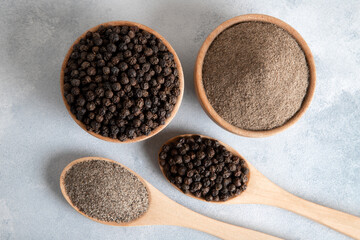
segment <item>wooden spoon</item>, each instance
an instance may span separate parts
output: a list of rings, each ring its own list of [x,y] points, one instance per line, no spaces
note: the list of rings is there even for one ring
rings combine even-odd
[[[224,202],[215,202],[213,203],[228,204],[263,204],[277,207],[285,209],[313,220],[346,235],[356,239],[360,239],[360,218],[343,212],[322,206],[300,198],[284,190],[269,180],[256,169],[247,161],[247,165],[250,173],[248,179],[247,188],[243,193]],[[233,154],[240,157],[245,160],[237,151],[228,145],[220,141],[218,142],[223,145]],[[172,142],[181,137],[185,137],[196,136],[192,134],[183,134],[170,139],[164,145]],[[158,159],[160,168],[167,180],[163,167],[160,164],[160,159]],[[204,199],[195,197],[188,192],[188,196],[204,201]],[[177,186],[169,181],[175,188],[182,192]],[[202,137],[217,140],[210,137],[199,135]]]
[[[190,228],[208,233],[223,239],[255,239],[259,240],[272,239],[280,239],[263,233],[233,225],[218,221],[202,215],[191,210],[175,202],[167,197],[145,180],[128,168],[117,162],[109,159],[98,157],[86,157],[75,160],[65,167],[60,176],[60,186],[62,194],[67,201],[77,212],[94,221],[105,224],[115,226],[132,226],[155,225],[172,225]],[[106,161],[118,164],[132,173],[146,186],[149,194],[149,207],[146,213],[141,216],[137,219],[127,223],[105,222],[88,216],[79,210],[71,201],[65,189],[64,179],[67,172],[74,165],[84,161],[95,160],[93,159]]]

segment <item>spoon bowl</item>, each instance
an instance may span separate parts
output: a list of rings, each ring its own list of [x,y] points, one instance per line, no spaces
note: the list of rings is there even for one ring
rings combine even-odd
[[[249,175],[247,185],[247,189],[239,195],[224,201],[214,202],[221,204],[263,204],[277,207],[285,209],[313,220],[319,223],[329,227],[337,231],[356,239],[360,239],[360,218],[343,212],[322,206],[300,198],[286,191],[275,184],[268,179],[262,174],[244,158],[234,149],[228,145],[216,139],[207,136],[196,134],[185,134],[174,137],[168,140],[163,146],[172,142],[177,139],[182,137],[199,136],[217,141],[224,146],[234,155],[238,156],[245,160],[246,163],[249,170]],[[165,172],[160,163],[160,159],[158,156],[158,163],[163,174],[170,184],[183,193],[182,190],[168,180]],[[191,197],[204,201],[204,199],[196,197],[190,194],[185,194]],[[160,154],[162,146],[159,153]]]
[[[106,162],[114,163],[119,165],[136,176],[142,183],[146,188],[148,193],[149,193],[150,193],[149,186],[146,181],[137,174],[130,169],[123,165],[113,160],[100,157],[86,157],[75,160],[66,166],[63,170],[60,177],[60,188],[63,195],[66,200],[70,205],[72,207],[78,212],[84,216],[94,221],[104,224],[114,226],[137,226],[140,222],[141,224],[141,218],[146,218],[146,216],[149,211],[147,211],[142,215],[136,219],[132,221],[128,222],[109,222],[100,220],[96,218],[91,217],[87,215],[83,212],[76,206],[73,204],[71,200],[66,191],[65,182],[65,177],[67,172],[75,165],[85,161],[88,161],[96,159],[97,160],[108,161]],[[149,194],[148,199],[149,197],[149,202],[151,202],[151,195]]]
[[[170,225],[190,228],[208,233],[223,239],[255,239],[259,240],[272,239],[280,239],[275,237],[259,232],[222,222],[207,217],[193,211],[181,205],[170,199],[133,171],[121,164],[113,160],[99,157],[86,157],[75,160],[65,167],[60,176],[60,188],[63,195],[67,202],[78,212],[84,216],[94,221],[104,224],[115,226],[121,226],[125,227],[130,226],[161,225]],[[73,204],[66,191],[65,182],[66,173],[76,164],[86,161],[95,160],[95,159],[114,163],[119,165],[133,174],[144,184],[148,192],[149,198],[149,206],[147,212],[138,218],[130,222],[122,223],[101,221],[95,218],[90,217],[82,212]]]
[[[109,142],[124,143],[129,143],[142,141],[155,135],[165,128],[171,121],[175,116],[181,104],[182,99],[184,90],[184,79],[183,70],[179,59],[175,51],[167,40],[156,31],[144,25],[138,23],[127,21],[113,21],[100,24],[84,32],[72,45],[69,49],[64,59],[61,70],[60,79],[60,87],[63,100],[65,106],[73,120],[84,130],[88,133],[98,138]],[[109,137],[105,137],[101,135],[91,131],[87,131],[85,124],[78,120],[75,115],[71,112],[70,107],[64,95],[64,71],[70,56],[73,50],[73,46],[78,43],[79,43],[82,38],[85,37],[87,32],[93,32],[97,30],[101,25],[106,27],[111,26],[135,26],[152,34],[162,41],[169,51],[173,54],[174,58],[177,68],[178,72],[178,76],[180,83],[180,94],[177,98],[177,101],[171,113],[171,116],[166,119],[164,125],[160,125],[152,131],[151,131],[149,135],[145,135],[139,136],[133,139],[129,139],[122,141]]]
[[[247,162],[244,157],[240,155],[237,151],[230,146],[216,139],[207,136],[196,134],[182,134],[184,135],[179,135],[170,139],[164,144],[162,145],[170,144],[177,140],[177,139],[185,137],[191,137],[198,136],[209,139],[218,141],[221,145],[225,146],[227,150],[229,150],[233,155],[237,156],[241,159],[245,160],[246,166],[249,170],[248,179],[246,185],[248,185],[251,178],[251,174],[253,170],[255,171],[257,170]],[[164,176],[172,186],[173,186],[178,190],[184,194],[190,197],[203,201],[207,202],[209,202],[204,199],[199,197],[197,197],[190,193],[185,193],[177,186],[174,183],[170,182],[166,176],[166,173],[164,168],[160,163],[160,158],[158,158],[158,163],[161,171]],[[236,195],[229,197],[229,199],[225,201],[210,201],[213,203],[220,203],[224,204],[225,203],[229,203],[230,200],[235,198],[239,196],[240,195]],[[162,150],[162,146],[158,152],[158,156],[159,156]],[[246,190],[240,194],[242,196],[248,190]]]

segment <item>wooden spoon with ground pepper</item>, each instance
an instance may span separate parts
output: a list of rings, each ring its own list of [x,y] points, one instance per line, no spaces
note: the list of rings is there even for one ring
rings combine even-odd
[[[199,183],[206,184],[200,179],[196,180],[196,174],[185,175],[190,171],[181,168],[188,165],[190,161],[180,162],[186,159],[185,155],[192,155],[187,152],[180,152],[188,147],[183,145],[187,143],[190,146],[189,152],[197,152],[191,161],[196,164],[192,167],[198,171],[202,171],[201,166],[195,163],[200,156],[203,165],[209,158],[212,160],[218,156],[213,154],[210,150],[204,154],[199,154],[200,150],[192,150],[192,144],[211,140],[213,145],[209,144],[206,146],[212,146],[216,143],[220,147],[222,146],[236,158],[233,159],[241,159],[242,163],[242,169],[247,168],[246,173],[246,180],[241,183],[247,187],[243,187],[241,194],[238,192],[227,198],[222,201],[219,199],[214,203],[231,204],[262,204],[269,205],[285,209],[313,220],[346,235],[356,239],[360,239],[360,218],[343,212],[322,206],[300,198],[284,190],[272,182],[263,175],[248,162],[234,149],[228,145],[217,140],[206,136],[190,134],[183,134],[170,139],[162,146],[158,155],[158,159],[160,168],[166,178],[175,188],[189,196],[200,200],[205,201],[204,196],[199,188],[200,184],[195,185],[191,183]],[[179,184],[185,181],[190,182],[190,188]],[[230,186],[235,180],[231,180],[229,184],[223,186]],[[172,148],[177,149],[178,153],[172,152]],[[224,173],[225,170],[220,170],[217,174]],[[170,168],[170,164],[175,167],[177,163],[178,168],[174,167]],[[211,165],[207,165],[206,169],[210,169]],[[183,154],[181,158],[177,159],[180,154]],[[202,175],[209,175],[203,171]],[[228,162],[227,169],[231,167]],[[195,140],[190,140],[187,138],[194,138]],[[205,156],[211,153],[211,157]],[[207,197],[209,192],[205,191]],[[179,146],[179,141],[183,146]],[[230,175],[230,179],[234,175]],[[215,189],[215,196],[217,190]],[[184,176],[181,180],[181,176]]]
[[[275,237],[259,232],[222,222],[209,218],[193,211],[173,201],[167,197],[145,180],[131,170],[115,161],[109,159],[98,157],[84,157],[76,160],[70,163],[62,172],[60,178],[60,186],[62,194],[69,204],[78,212],[94,221],[113,226],[132,226],[155,225],[171,225],[185,227],[205,232],[223,239],[252,239],[257,240],[280,239]],[[65,179],[67,172],[75,165],[90,160],[101,160],[120,165],[123,168],[135,175],[145,186],[148,191],[149,203],[147,211],[138,218],[132,221],[123,223],[111,222],[102,221],[98,219],[90,217],[81,211],[72,202],[66,190]]]

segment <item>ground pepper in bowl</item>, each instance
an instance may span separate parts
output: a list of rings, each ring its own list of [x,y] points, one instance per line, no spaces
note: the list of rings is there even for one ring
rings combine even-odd
[[[130,26],[109,24],[105,26],[102,25],[93,31],[90,31],[74,45],[63,70],[63,94],[70,111],[73,115],[87,131],[97,134],[106,139],[115,139],[119,141],[126,141],[149,135],[168,123],[173,116],[173,110],[177,108],[182,96],[182,74],[181,66],[177,65],[174,55],[159,37],[135,25]]]
[[[274,129],[283,125],[297,113],[301,107],[309,85],[309,70],[306,57],[301,47],[291,34],[277,25],[267,22],[255,21],[239,22],[222,31],[213,41],[207,51],[202,65],[202,79],[206,95],[211,105],[219,116],[232,125],[241,129],[256,131],[264,131]]]

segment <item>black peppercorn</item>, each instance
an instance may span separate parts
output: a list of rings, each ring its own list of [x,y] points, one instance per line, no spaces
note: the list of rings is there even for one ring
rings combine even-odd
[[[190,156],[188,155],[184,155],[183,158],[183,162],[186,163],[190,162],[191,160]]]
[[[73,87],[71,90],[71,94],[75,96],[79,95],[80,93],[80,89],[77,87]]]
[[[215,173],[211,173],[210,175],[210,179],[211,181],[216,180],[217,176]]]
[[[96,107],[94,103],[92,102],[88,102],[86,106],[86,108],[88,111],[92,111],[95,110]]]
[[[149,56],[153,55],[154,51],[150,48],[145,48],[144,52],[145,56],[149,57]]]
[[[103,42],[103,40],[99,37],[97,37],[93,39],[94,44],[98,46],[101,46]]]
[[[189,190],[190,186],[185,184],[183,184],[182,183],[181,190],[185,193],[189,192]]]
[[[68,94],[67,96],[66,94],[66,99],[68,103],[68,104],[72,104],[73,103],[75,98],[74,97],[72,94]]]
[[[107,107],[111,105],[111,100],[109,99],[103,98],[102,100],[102,104]]]
[[[103,74],[107,75],[110,74],[110,68],[108,67],[104,67],[102,68]]]
[[[194,181],[200,181],[201,179],[201,178],[200,174],[195,174],[193,177]]]
[[[234,192],[236,190],[236,186],[234,184],[230,184],[228,187],[228,189],[230,192]]]
[[[231,176],[231,172],[229,171],[223,171],[222,176],[224,178],[229,178]]]
[[[184,179],[184,183],[187,185],[189,185],[193,182],[192,178],[188,177],[185,177]]]
[[[174,156],[174,159],[176,163],[176,164],[180,164],[184,162],[183,161],[182,157],[183,156],[178,155]]]
[[[187,172],[187,177],[191,178],[195,173],[195,171],[193,170],[191,170]]]
[[[228,186],[231,182],[232,180],[229,178],[227,178],[223,180],[223,184],[224,186]]]
[[[94,112],[90,112],[88,115],[89,119],[91,119],[91,120],[95,118],[95,113]]]
[[[159,158],[163,160],[165,160],[167,156],[166,152],[164,150],[159,154]]]
[[[106,92],[105,90],[105,97],[108,98],[112,98],[113,96],[113,92],[111,90],[107,90]]]
[[[247,174],[246,176],[245,174],[241,176],[241,179],[242,183],[247,183],[248,179]]]
[[[205,154],[203,151],[199,151],[198,153],[197,151],[196,157],[201,160],[205,158],[206,155]]]
[[[211,190],[211,195],[214,197],[218,195],[219,193],[219,191],[214,188]]]
[[[202,186],[201,182],[195,182],[191,185],[190,192],[195,192],[200,190]]]
[[[206,195],[205,200],[208,201],[213,201],[213,196],[209,194],[210,195]]]
[[[104,118],[102,118],[104,117],[100,115],[96,115],[95,120],[98,122],[102,122]]]
[[[79,87],[81,82],[80,81],[79,79],[71,79],[70,84],[71,82],[71,85],[75,87]]]
[[[187,171],[186,167],[183,166],[178,169],[178,173],[180,176],[184,176],[186,173],[186,169]]]
[[[164,146],[163,144],[162,151],[164,152],[168,152],[170,150],[170,146],[166,144]]]
[[[107,50],[110,52],[116,52],[117,47],[116,46],[114,43],[109,43],[107,46]]]
[[[121,87],[121,84],[118,82],[116,82],[112,84],[112,90],[115,91],[120,91]]]
[[[116,110],[116,106],[114,105],[110,105],[108,108],[108,110],[112,113],[114,113]]]
[[[183,180],[182,177],[178,176],[176,177],[175,178],[175,182],[179,184],[181,184]]]
[[[242,184],[241,179],[239,178],[235,178],[233,181],[233,182],[236,187],[240,187]]]
[[[96,69],[94,67],[90,67],[86,69],[88,70],[86,71],[89,76],[92,76],[96,74]]]
[[[135,78],[136,76],[136,72],[133,68],[129,68],[131,69],[128,69],[127,73],[130,78]]]
[[[159,162],[162,167],[164,167],[166,163],[165,159],[161,159]]]

